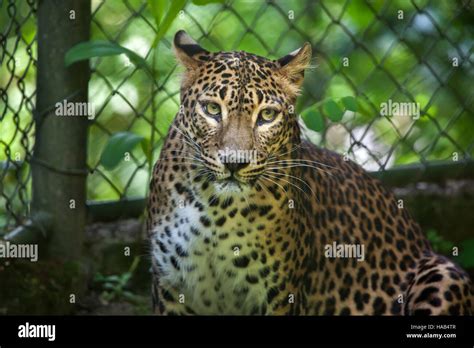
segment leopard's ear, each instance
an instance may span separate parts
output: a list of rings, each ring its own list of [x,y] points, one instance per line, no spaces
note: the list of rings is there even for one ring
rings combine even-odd
[[[288,54],[277,60],[279,67],[279,71],[284,78],[288,81],[293,88],[297,90],[301,85],[303,81],[305,68],[309,67],[312,55],[312,51],[311,46],[307,41],[303,46],[296,50]]]
[[[187,34],[184,30],[180,30],[175,34],[174,41],[174,48],[175,54],[180,63],[188,70],[194,69],[203,63],[201,62],[206,60],[206,56],[210,53],[203,48]]]

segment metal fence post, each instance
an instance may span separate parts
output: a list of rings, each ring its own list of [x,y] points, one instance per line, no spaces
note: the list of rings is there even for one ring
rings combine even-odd
[[[67,69],[64,64],[64,56],[68,49],[80,42],[88,40],[90,35],[91,6],[89,0],[40,0],[38,4],[38,52],[36,109],[35,115],[36,137],[32,162],[32,214],[45,213],[51,216],[48,247],[48,254],[52,257],[68,260],[78,259],[81,253],[86,217],[86,177],[87,133],[88,121],[87,117],[71,116],[57,116],[56,111],[56,103],[65,101],[76,103],[84,103],[88,101],[89,66],[87,61],[75,64]]]

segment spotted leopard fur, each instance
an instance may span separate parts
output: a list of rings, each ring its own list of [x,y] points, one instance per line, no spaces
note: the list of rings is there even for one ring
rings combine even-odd
[[[277,61],[244,52],[209,52],[202,48],[181,30],[174,39],[175,53],[185,69],[182,80],[180,110],[171,126],[160,157],[154,169],[148,208],[148,223],[153,275],[153,294],[156,314],[352,315],[473,314],[473,288],[465,272],[448,259],[434,253],[419,227],[405,209],[399,207],[393,195],[352,161],[345,161],[337,154],[317,147],[301,139],[298,121],[293,110],[304,72],[311,58],[311,48],[308,44]],[[364,245],[365,257],[363,261],[352,258],[327,258],[324,247],[333,243]],[[255,159],[232,166],[223,161],[219,149],[255,151]],[[219,114],[208,114],[206,108],[209,102]],[[270,120],[261,118],[262,109],[266,115],[275,115]]]

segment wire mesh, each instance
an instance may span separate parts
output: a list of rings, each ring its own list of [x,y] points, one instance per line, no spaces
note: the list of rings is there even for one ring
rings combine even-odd
[[[0,4],[0,131],[0,227],[17,225],[21,223],[28,213],[28,205],[30,194],[30,170],[27,164],[30,157],[34,140],[33,115],[35,101],[36,53],[35,24],[36,1],[26,1],[18,2],[11,0]]]

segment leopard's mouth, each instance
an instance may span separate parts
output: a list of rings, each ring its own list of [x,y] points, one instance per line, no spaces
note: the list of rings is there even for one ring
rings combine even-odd
[[[214,182],[214,184],[216,191],[220,192],[233,193],[239,193],[243,192],[246,185],[246,184],[241,182],[237,180],[233,177],[227,177],[229,178],[219,180]]]
[[[230,174],[229,176],[222,180],[224,182],[230,185],[236,185],[241,188],[246,187],[250,187],[254,185],[258,178],[258,175],[247,176],[243,176],[233,173],[235,174]]]
[[[259,175],[239,175],[239,173],[233,172],[218,172],[214,171],[207,176],[208,182],[213,184],[218,191],[237,192],[242,192],[252,190],[258,180]]]
[[[249,191],[253,187],[254,181],[247,178],[242,177],[237,174],[230,174],[219,178],[215,177],[213,181],[212,181],[217,192],[221,192],[232,193],[241,193]]]
[[[224,186],[230,186],[228,187],[236,186],[240,188],[241,188],[242,185],[247,185],[248,183],[243,180],[238,175],[234,174],[231,174],[227,177],[222,179],[221,181]]]

